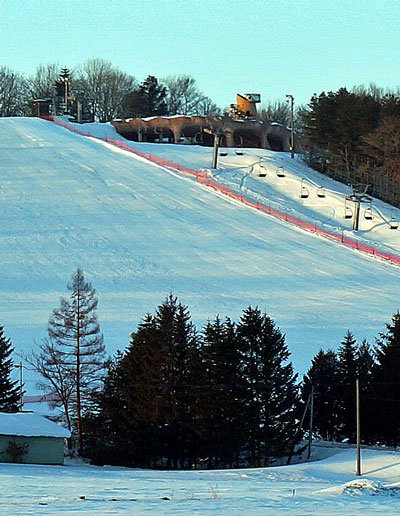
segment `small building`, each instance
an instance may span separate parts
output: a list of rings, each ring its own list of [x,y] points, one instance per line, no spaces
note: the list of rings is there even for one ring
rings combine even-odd
[[[65,439],[70,437],[70,432],[63,427],[39,415],[29,412],[7,413],[0,412],[0,462],[28,463],[31,464],[62,465],[64,462],[64,445]]]
[[[32,116],[37,117],[48,116],[51,114],[52,100],[50,99],[35,99],[34,101],[33,99],[32,110]]]

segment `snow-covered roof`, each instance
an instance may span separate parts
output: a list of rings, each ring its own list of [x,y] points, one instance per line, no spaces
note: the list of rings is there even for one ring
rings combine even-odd
[[[43,417],[33,413],[22,412],[14,413],[6,413],[0,412],[0,435],[9,435],[29,437],[59,437],[66,438],[70,437],[70,433],[66,428],[62,427]]]

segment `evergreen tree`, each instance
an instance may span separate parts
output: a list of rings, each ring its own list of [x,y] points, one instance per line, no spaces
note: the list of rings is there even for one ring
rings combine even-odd
[[[163,374],[163,370],[165,363],[165,354],[159,339],[160,337],[154,316],[147,314],[138,326],[137,331],[131,334],[129,346],[121,362],[122,374],[126,380],[124,391],[127,406],[126,415],[121,415],[122,430],[126,437],[125,448],[130,464],[143,467],[156,466],[163,455],[165,449],[163,431],[165,427],[167,416],[165,406],[170,393]]]
[[[113,439],[113,445],[117,447],[117,453],[124,457],[123,463],[130,466],[181,468],[191,466],[198,452],[197,416],[194,412],[197,405],[199,361],[198,339],[187,309],[171,294],[158,308],[154,316],[148,314],[131,335],[128,348],[113,370],[107,376],[105,387],[112,390],[107,395],[113,401],[113,378],[123,378],[122,393],[118,395],[123,400],[119,417],[119,429]],[[108,407],[102,403],[101,408],[103,418],[107,418]]]
[[[303,379],[302,392],[302,398],[306,401],[311,389],[312,384],[314,388],[314,411],[313,426],[314,430],[320,434],[322,438],[329,441],[337,438],[339,434],[340,414],[340,404],[338,400],[338,387],[339,383],[338,374],[338,366],[336,353],[332,350],[324,351],[321,349],[312,360],[311,366]]]
[[[78,454],[83,455],[83,438],[81,422],[83,408],[95,390],[99,388],[101,376],[104,366],[104,345],[97,318],[96,311],[98,302],[95,296],[95,291],[91,284],[86,282],[81,268],[72,275],[72,280],[68,285],[70,296],[69,300],[61,298],[59,308],[54,309],[48,325],[48,334],[49,340],[59,352],[62,369],[66,376],[70,376],[73,381],[74,408],[76,424]]]
[[[330,166],[341,168],[349,173],[358,163],[359,157],[358,148],[361,136],[376,128],[379,120],[380,106],[379,102],[370,95],[350,92],[345,88],[341,88],[336,92],[322,93],[318,96],[314,94],[309,105],[309,110],[306,115],[306,132],[313,150],[324,149],[328,152]]]
[[[357,373],[359,380],[360,400],[361,437],[363,442],[371,443],[375,442],[375,430],[374,426],[375,414],[375,404],[373,388],[373,375],[375,364],[373,351],[368,342],[364,339],[361,343],[356,352],[356,359]]]
[[[379,440],[383,440],[386,444],[396,446],[400,443],[400,311],[393,315],[391,323],[386,325],[387,329],[386,333],[381,333],[379,337],[376,341],[376,347],[375,351],[376,363],[373,374],[373,385],[376,411],[374,423],[376,430],[376,436]]]
[[[189,454],[193,453],[193,442],[196,426],[193,409],[196,392],[194,386],[197,381],[193,372],[197,369],[199,353],[198,348],[198,339],[195,327],[191,322],[189,312],[187,307],[178,302],[176,297],[171,294],[157,310],[155,319],[161,345],[164,352],[164,360],[162,366],[163,381],[169,390],[166,406],[166,426],[167,440],[171,453],[172,467],[184,467]]]
[[[166,99],[167,97],[167,88],[159,84],[156,77],[149,75],[138,87],[126,96],[124,106],[125,117],[140,117],[159,116],[166,115],[168,111]]]
[[[126,442],[130,436],[126,423],[128,415],[127,394],[126,390],[127,380],[125,370],[121,365],[124,355],[118,350],[114,357],[108,360],[102,390],[97,393],[95,397],[96,408],[94,412],[85,415],[83,420],[85,431],[90,437],[85,446],[85,451],[95,464],[129,464],[129,448]]]
[[[358,87],[349,92],[346,88],[341,88],[336,92],[321,93],[312,97],[307,110],[301,113],[302,122],[304,127],[304,144],[308,151],[308,161],[311,166],[332,176],[347,184],[370,184],[369,194],[395,204],[399,202],[400,155],[399,150],[400,134],[399,130],[400,110],[400,99],[398,91],[385,93],[382,89],[373,85],[368,88]]]
[[[55,81],[54,85],[55,89],[56,114],[63,114],[69,112],[69,102],[71,95],[71,91],[72,75],[70,70],[66,68],[62,68],[60,72],[59,76]]]
[[[338,415],[340,426],[339,432],[342,437],[346,437],[355,442],[356,425],[355,410],[356,404],[355,389],[357,374],[357,362],[356,353],[357,355],[356,341],[352,333],[348,330],[338,350],[337,372],[338,378],[338,401],[340,404],[340,411]]]
[[[357,374],[360,380],[361,387],[367,388],[370,386],[372,379],[372,375],[375,363],[373,350],[372,349],[368,342],[364,339],[356,351],[356,362]]]
[[[298,402],[298,388],[292,364],[287,362],[290,355],[286,345],[284,336],[269,317],[257,308],[248,307],[243,313],[237,327],[237,332],[242,358],[242,374],[246,384],[246,392],[244,401],[247,405],[246,416],[247,422],[245,428],[248,438],[249,461],[252,465],[265,464],[273,457],[283,456],[288,454],[297,434],[296,430],[295,409]]]
[[[212,322],[208,322],[203,331],[202,348],[202,360],[205,377],[204,381],[205,387],[201,392],[201,398],[199,406],[200,421],[203,432],[203,455],[209,457],[208,462],[209,467],[225,467],[238,462],[241,448],[246,441],[246,436],[243,431],[245,421],[242,398],[245,391],[245,386],[241,373],[241,358],[235,324],[228,318],[223,323],[218,317]]]
[[[0,412],[15,412],[18,410],[18,406],[20,402],[20,396],[19,389],[17,385],[17,381],[12,381],[10,377],[13,366],[13,361],[11,357],[13,350],[11,340],[6,338],[4,334],[4,327],[0,325]]]

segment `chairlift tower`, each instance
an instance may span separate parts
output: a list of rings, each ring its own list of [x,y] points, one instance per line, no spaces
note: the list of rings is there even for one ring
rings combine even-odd
[[[370,184],[355,184],[351,185],[352,189],[352,193],[344,198],[354,203],[355,207],[353,217],[353,230],[357,231],[359,230],[360,216],[360,208],[362,202],[371,202],[371,197],[367,194]]]

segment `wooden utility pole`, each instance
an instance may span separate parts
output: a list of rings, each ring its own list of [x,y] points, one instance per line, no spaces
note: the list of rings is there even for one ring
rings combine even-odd
[[[218,160],[218,155],[221,138],[225,134],[219,129],[214,131],[214,130],[205,127],[204,132],[205,132],[214,136],[214,143],[213,150],[212,163],[211,167],[212,169],[216,169],[217,168]]]
[[[356,379],[356,438],[357,442],[356,449],[356,475],[361,477],[361,443],[360,420],[360,397],[359,380],[359,376]]]
[[[304,422],[310,403],[312,395],[311,390],[310,393],[307,399],[300,422],[296,435],[296,438],[297,438],[301,431],[303,427]],[[294,453],[296,443],[296,439],[295,439],[287,460],[286,464],[289,465],[291,462],[292,457]]]
[[[214,137],[213,153],[212,160],[212,169],[217,169],[218,155],[220,140],[220,136],[216,133],[215,132]]]
[[[307,459],[309,459],[311,455],[312,436],[313,428],[313,421],[314,401],[314,386],[312,383],[311,387],[310,402],[310,412],[309,429],[308,450]]]

